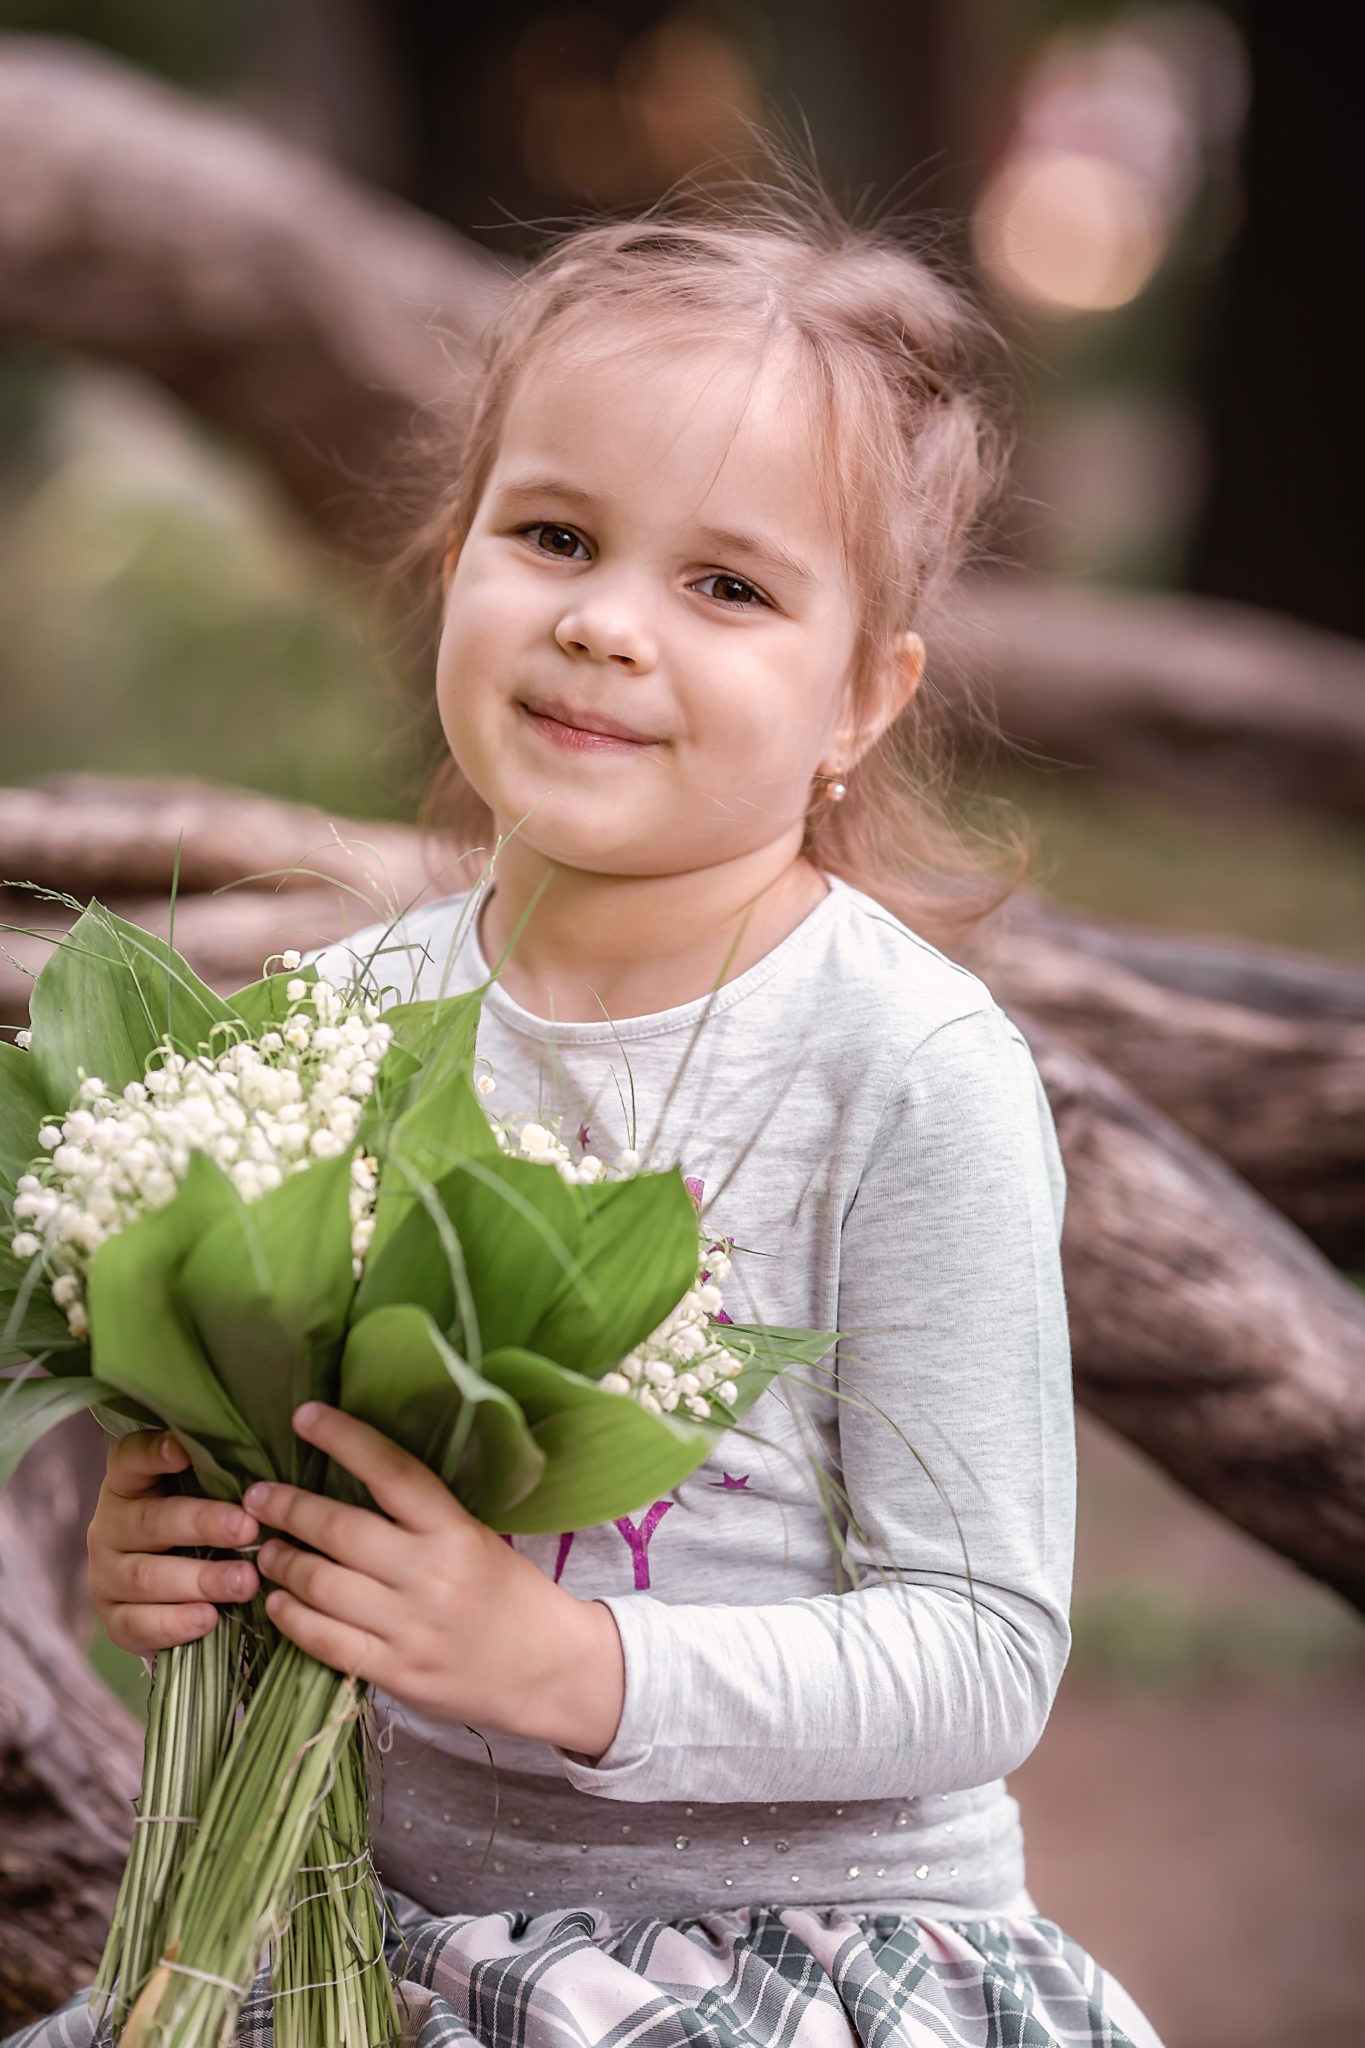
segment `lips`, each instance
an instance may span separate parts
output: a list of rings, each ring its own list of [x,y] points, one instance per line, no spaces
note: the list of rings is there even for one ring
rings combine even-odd
[[[554,744],[582,751],[601,751],[652,746],[657,743],[655,737],[602,714],[576,708],[557,700],[535,698],[522,701],[522,708],[535,729]]]

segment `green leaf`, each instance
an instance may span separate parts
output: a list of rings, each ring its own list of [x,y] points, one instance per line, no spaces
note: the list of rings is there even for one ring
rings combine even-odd
[[[436,1472],[472,1513],[490,1524],[535,1488],[546,1461],[531,1437],[516,1401],[471,1368],[444,1339],[429,1315],[413,1305],[398,1304],[379,1308],[353,1327],[342,1361],[340,1404],[346,1412],[372,1424]]]
[[[471,1071],[478,1027],[485,989],[481,988],[460,995],[396,1005],[384,1010],[383,1016],[394,1032],[395,1042],[417,1058],[432,1085],[438,1085],[455,1070]]]
[[[532,1437],[547,1461],[543,1479],[525,1499],[488,1521],[503,1533],[556,1533],[614,1520],[668,1493],[701,1464],[724,1433],[719,1425],[650,1414],[629,1397],[603,1391],[597,1384],[526,1350],[510,1349],[486,1357],[483,1375],[514,1397],[530,1425]]]
[[[10,1212],[14,1189],[20,1175],[29,1170],[39,1152],[38,1129],[49,1120],[50,1111],[41,1076],[31,1054],[7,1042],[0,1042],[0,1206]]]
[[[647,1174],[587,1191],[588,1220],[577,1248],[581,1276],[564,1275],[544,1311],[524,1339],[526,1347],[592,1378],[608,1369],[660,1325],[696,1279],[698,1245],[696,1208],[679,1173]]]
[[[754,1363],[746,1370],[767,1372],[768,1378],[793,1365],[817,1366],[838,1343],[838,1333],[776,1326],[730,1324],[720,1333],[727,1345],[739,1353],[750,1352]]]
[[[286,992],[289,983],[299,980],[312,984],[318,977],[316,967],[310,964],[290,973],[282,972],[267,976],[235,992],[226,999],[227,1005],[249,1028],[252,1037],[257,1038],[270,1029],[282,1026],[288,1017],[291,1005]]]
[[[306,1485],[319,1458],[293,1432],[292,1413],[306,1399],[335,1400],[339,1357],[354,1289],[349,1208],[350,1154],[307,1167],[249,1206],[238,1198],[188,1251],[172,1290],[230,1400],[249,1418],[280,1479]]]
[[[150,1052],[169,1033],[177,1050],[193,1055],[215,1027],[234,1014],[164,942],[93,902],[62,939],[35,982],[29,1005],[33,1040],[29,1056],[35,1063],[44,1095],[55,1111],[64,1110],[76,1095],[82,1075],[102,1078],[113,1094],[143,1075]]]
[[[432,1194],[457,1237],[477,1332],[462,1331],[469,1355],[525,1342],[563,1278],[577,1272],[576,1253],[587,1213],[579,1190],[569,1188],[554,1169],[504,1157],[495,1147],[490,1156],[467,1161],[435,1183]],[[409,1199],[400,1219],[369,1257],[356,1300],[360,1313],[386,1302],[417,1301],[429,1309],[438,1326],[453,1332],[464,1328],[448,1255],[430,1207]]]
[[[172,1202],[104,1241],[91,1262],[88,1291],[95,1375],[156,1415],[182,1439],[194,1460],[196,1475],[206,1492],[222,1495],[223,1472],[265,1478],[274,1476],[264,1451],[222,1387],[174,1296],[175,1285],[187,1256],[201,1238],[232,1210],[238,1199],[224,1175],[202,1153],[194,1153],[184,1183]]]
[[[7,1484],[23,1455],[54,1425],[104,1399],[112,1391],[96,1379],[87,1377],[54,1379],[36,1377],[0,1386],[0,1488]]]

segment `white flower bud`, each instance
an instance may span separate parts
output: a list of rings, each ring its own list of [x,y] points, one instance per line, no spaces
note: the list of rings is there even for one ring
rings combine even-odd
[[[78,1301],[72,1304],[67,1311],[67,1321],[70,1333],[78,1338],[88,1337],[90,1325],[87,1312],[83,1304]]]
[[[622,1394],[629,1393],[631,1383],[622,1373],[615,1371],[610,1371],[602,1375],[598,1383],[602,1390],[615,1394]]]
[[[302,1001],[308,993],[308,982],[299,979],[289,981],[286,988],[286,997],[289,1002],[294,1003]]]
[[[32,1030],[22,1029],[16,1033],[14,1042],[17,1048],[24,1050],[30,1049],[32,1044]]]
[[[705,1399],[698,1395],[689,1395],[686,1399],[685,1405],[694,1416],[700,1419],[709,1419],[710,1415],[709,1405]]]
[[[52,1283],[51,1292],[54,1303],[58,1308],[66,1310],[79,1300],[81,1290],[79,1280],[74,1274],[64,1273],[56,1278]]]
[[[41,1127],[38,1136],[40,1145],[46,1150],[54,1150],[62,1144],[62,1132],[59,1127],[50,1124]]]
[[[641,1162],[641,1156],[637,1149],[628,1148],[620,1153],[618,1157],[618,1167],[623,1175],[633,1175],[640,1170]]]
[[[43,1249],[42,1240],[32,1232],[20,1232],[14,1236],[11,1242],[11,1251],[17,1260],[28,1260],[38,1255]]]
[[[346,1148],[342,1139],[329,1129],[324,1128],[315,1132],[309,1142],[309,1148],[315,1157],[321,1159],[340,1157]]]
[[[660,1402],[648,1388],[641,1390],[637,1397],[639,1405],[648,1412],[657,1415],[662,1413]]]
[[[480,1096],[486,1098],[494,1092],[496,1085],[495,1077],[490,1073],[483,1073],[478,1076],[475,1083],[476,1090]]]
[[[301,964],[301,953],[295,949],[286,949],[281,956],[281,967],[283,972],[294,973]]]
[[[715,1390],[716,1396],[727,1405],[733,1406],[737,1399],[737,1388],[732,1379],[720,1383]]]

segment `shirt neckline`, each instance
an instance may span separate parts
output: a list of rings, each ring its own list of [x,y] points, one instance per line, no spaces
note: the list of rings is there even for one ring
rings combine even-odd
[[[617,1020],[560,1022],[525,1010],[492,977],[479,939],[479,904],[474,907],[465,944],[479,983],[488,983],[484,1006],[509,1027],[527,1037],[564,1044],[587,1045],[626,1043],[696,1028],[702,1022],[730,1010],[762,987],[816,940],[842,900],[851,893],[841,878],[827,874],[828,893],[784,939],[741,975],[707,995],[662,1011]]]

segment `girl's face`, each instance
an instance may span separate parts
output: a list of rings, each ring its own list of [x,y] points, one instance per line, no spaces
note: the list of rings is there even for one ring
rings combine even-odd
[[[636,876],[678,874],[751,853],[801,830],[815,772],[848,766],[853,750],[846,708],[858,613],[837,536],[824,509],[806,403],[781,355],[758,367],[736,348],[624,346],[592,359],[532,366],[517,385],[485,492],[451,575],[436,675],[441,718],[453,757],[502,827],[551,861],[591,872]]]

